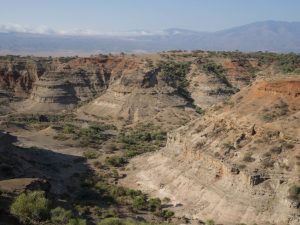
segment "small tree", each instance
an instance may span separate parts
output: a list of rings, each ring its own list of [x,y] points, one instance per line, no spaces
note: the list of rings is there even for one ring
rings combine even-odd
[[[47,219],[49,215],[49,202],[42,191],[32,191],[34,192],[23,193],[17,197],[11,206],[10,210],[11,214],[15,215],[21,222],[26,223],[35,223],[41,221],[47,220]]]
[[[146,204],[146,201],[144,196],[138,196],[134,198],[132,205],[134,209],[144,209]]]

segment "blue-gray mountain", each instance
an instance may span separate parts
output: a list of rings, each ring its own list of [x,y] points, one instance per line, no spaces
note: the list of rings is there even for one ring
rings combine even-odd
[[[201,32],[174,28],[165,30],[161,32],[152,33],[136,32],[123,34],[83,35],[65,35],[53,33],[45,34],[41,34],[18,32],[0,32],[0,54],[17,54],[58,55],[91,54],[113,52],[152,52],[179,49],[184,50],[217,50],[232,51],[237,50],[249,52],[258,51],[287,52],[300,52],[300,22],[288,22],[264,21],[215,32]]]

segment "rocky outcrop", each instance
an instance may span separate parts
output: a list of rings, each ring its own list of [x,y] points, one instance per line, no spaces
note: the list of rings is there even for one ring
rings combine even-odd
[[[168,135],[167,146],[160,152],[133,159],[128,167],[128,175],[122,182],[122,184],[143,190],[154,196],[170,198],[178,216],[202,219],[213,219],[217,222],[227,224],[245,223],[250,224],[254,223],[261,224],[269,223],[276,224],[298,224],[300,221],[298,209],[288,197],[288,191],[291,186],[299,183],[299,176],[300,132],[299,128],[300,120],[299,114],[300,98],[296,95],[299,85],[281,92],[275,84],[287,85],[296,84],[300,81],[295,79],[258,82],[236,95],[225,103],[217,105],[207,112],[204,117],[193,121]],[[284,116],[280,114],[269,119],[264,117],[264,108],[279,110],[280,106],[286,108]],[[273,89],[261,88],[263,86],[271,87]],[[286,104],[278,104],[278,100],[283,102]]]
[[[12,93],[13,95],[22,97],[26,97],[30,92],[32,88],[34,83],[38,78],[40,76],[47,70],[47,58],[41,59],[37,59],[13,57],[12,59],[3,57],[0,61],[0,90],[8,91]]]
[[[20,57],[8,56],[0,58],[0,97],[7,94],[16,97],[30,98],[24,103],[18,104],[14,107],[16,111],[31,112],[55,112],[72,109],[79,104],[95,97],[99,97],[85,109],[81,108],[78,112],[98,117],[123,118],[127,121],[141,121],[141,118],[153,119],[158,112],[163,115],[158,120],[169,117],[165,115],[164,108],[172,107],[172,114],[182,116],[184,120],[189,120],[188,116],[184,116],[181,110],[175,110],[179,108],[191,110],[183,107],[188,103],[162,80],[160,63],[170,63],[166,58],[171,56],[167,54],[157,55],[132,56],[116,55],[100,55],[92,57],[61,57],[57,58],[29,57]],[[191,93],[194,103],[203,109],[207,109],[212,105],[222,101],[253,81],[255,71],[259,71],[256,61],[227,59],[223,57],[211,58],[204,53],[196,59],[192,57],[187,59],[174,58],[172,61],[181,63],[187,61],[191,63],[190,71],[186,76],[188,84],[187,90]],[[222,77],[209,74],[202,69],[203,65],[212,61],[224,67],[224,73]],[[6,113],[9,108],[1,109]]]
[[[79,70],[63,70],[51,71],[47,72],[40,77],[35,83],[32,90],[29,100],[25,104],[29,106],[24,108],[25,111],[51,112],[55,112],[60,111],[66,109],[71,109],[75,107],[79,102],[87,100],[91,98],[105,89],[107,84],[107,81],[104,74],[103,74],[98,71],[90,72],[81,69]]]
[[[190,116],[193,116],[191,112],[185,112],[185,108],[188,103],[186,100],[174,93],[174,89],[168,86],[161,78],[159,69],[150,69],[146,70],[141,67],[132,68],[124,69],[118,80],[115,80],[106,91],[93,101],[87,105],[85,105],[79,109],[79,113],[88,114],[104,118],[132,123],[147,121],[163,121],[172,125],[179,124],[181,119],[190,120]]]

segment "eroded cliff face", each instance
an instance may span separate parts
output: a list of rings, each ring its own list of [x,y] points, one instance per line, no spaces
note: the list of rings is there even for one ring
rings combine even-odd
[[[27,95],[32,88],[34,83],[38,78],[40,76],[45,72],[47,63],[46,60],[34,60],[30,59],[18,58],[11,59],[7,58],[9,59],[4,59],[0,60],[0,88],[7,91],[9,95],[10,94],[23,97]]]
[[[130,120],[138,120],[146,113],[142,113],[136,117],[132,115],[139,114],[133,102],[140,102],[134,97],[143,93],[149,97],[142,96],[143,103],[157,102],[163,95],[162,104],[157,104],[155,108],[161,108],[170,103],[179,107],[186,103],[180,96],[170,97],[175,91],[162,80],[159,63],[180,62],[190,63],[190,72],[185,76],[189,83],[188,90],[197,105],[207,108],[233,94],[239,89],[253,81],[248,71],[258,71],[263,68],[248,60],[241,62],[229,59],[218,58],[213,60],[223,66],[226,72],[222,78],[203,71],[203,64],[214,61],[204,54],[182,59],[180,53],[177,57],[168,54],[139,56],[100,55],[99,56],[82,58],[76,57],[63,58],[21,57],[8,56],[0,58],[0,95],[10,95],[17,97],[29,98],[31,101],[25,103],[25,106],[31,105],[28,110],[37,111],[59,111],[72,108],[82,102],[100,96],[95,103],[95,107],[89,106],[93,114],[98,114],[99,105],[104,106],[106,101],[107,111],[110,111],[115,100],[119,108],[112,110],[114,115]],[[133,105],[131,109],[123,105],[125,101]],[[100,109],[99,114],[106,113]],[[27,107],[19,106],[26,111]],[[154,113],[149,111],[149,115]]]
[[[264,224],[268,222],[278,224],[299,224],[299,203],[291,201],[288,197],[290,186],[299,183],[300,173],[299,165],[300,149],[300,97],[300,80],[295,78],[272,81],[260,81],[255,83],[250,87],[242,91],[225,103],[217,105],[206,113],[205,117],[192,121],[187,125],[176,130],[168,136],[167,146],[160,152],[133,159],[128,167],[129,175],[123,180],[122,184],[143,190],[154,196],[170,198],[178,215],[201,219],[212,219],[223,224],[250,223]]]
[[[139,66],[140,67],[128,68],[122,70],[120,78],[111,83],[110,87],[102,94],[90,103],[80,108],[78,112],[109,119],[123,121],[130,123],[145,122],[145,121],[152,122],[150,121],[162,122],[168,124],[179,125],[193,118],[196,118],[196,114],[191,111],[189,113],[185,108],[188,103],[185,99],[175,94],[174,88],[170,87],[161,79],[159,68],[149,69]]]

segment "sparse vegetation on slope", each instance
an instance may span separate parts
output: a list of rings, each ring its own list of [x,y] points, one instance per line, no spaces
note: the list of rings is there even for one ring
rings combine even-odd
[[[276,65],[282,72],[287,73],[300,72],[300,54],[291,53],[289,54],[284,54],[278,55]]]
[[[294,185],[290,187],[289,190],[289,194],[288,196],[291,200],[296,201],[299,203],[300,203],[300,186],[298,185]]]
[[[102,144],[104,141],[108,140],[111,136],[111,134],[107,133],[107,130],[114,130],[115,128],[114,126],[103,124],[86,124],[84,127],[81,123],[77,124],[75,120],[73,123],[67,123],[62,126],[62,128],[59,128],[58,136],[57,134],[56,138],[60,140],[66,140],[71,138],[71,139],[76,141],[77,142],[79,146],[86,147],[95,147]]]
[[[163,79],[167,84],[176,89],[177,93],[189,101],[193,101],[187,89],[189,82],[186,77],[186,76],[190,69],[190,62],[185,62],[165,61],[161,61],[158,66],[161,68],[162,76]]]
[[[166,141],[166,132],[160,129],[152,124],[142,124],[132,129],[126,130],[122,132],[121,133],[118,140],[122,143],[124,144],[125,156],[130,158],[140,154],[152,151],[158,150],[159,148],[164,146]]]
[[[213,74],[214,75],[221,81],[229,87],[232,87],[232,85],[227,79],[224,73],[226,72],[222,66],[212,62],[208,63],[203,65],[203,69],[209,74]]]
[[[97,225],[171,225],[168,223],[149,223],[145,222],[137,221],[130,219],[113,218],[107,218],[103,220]]]

